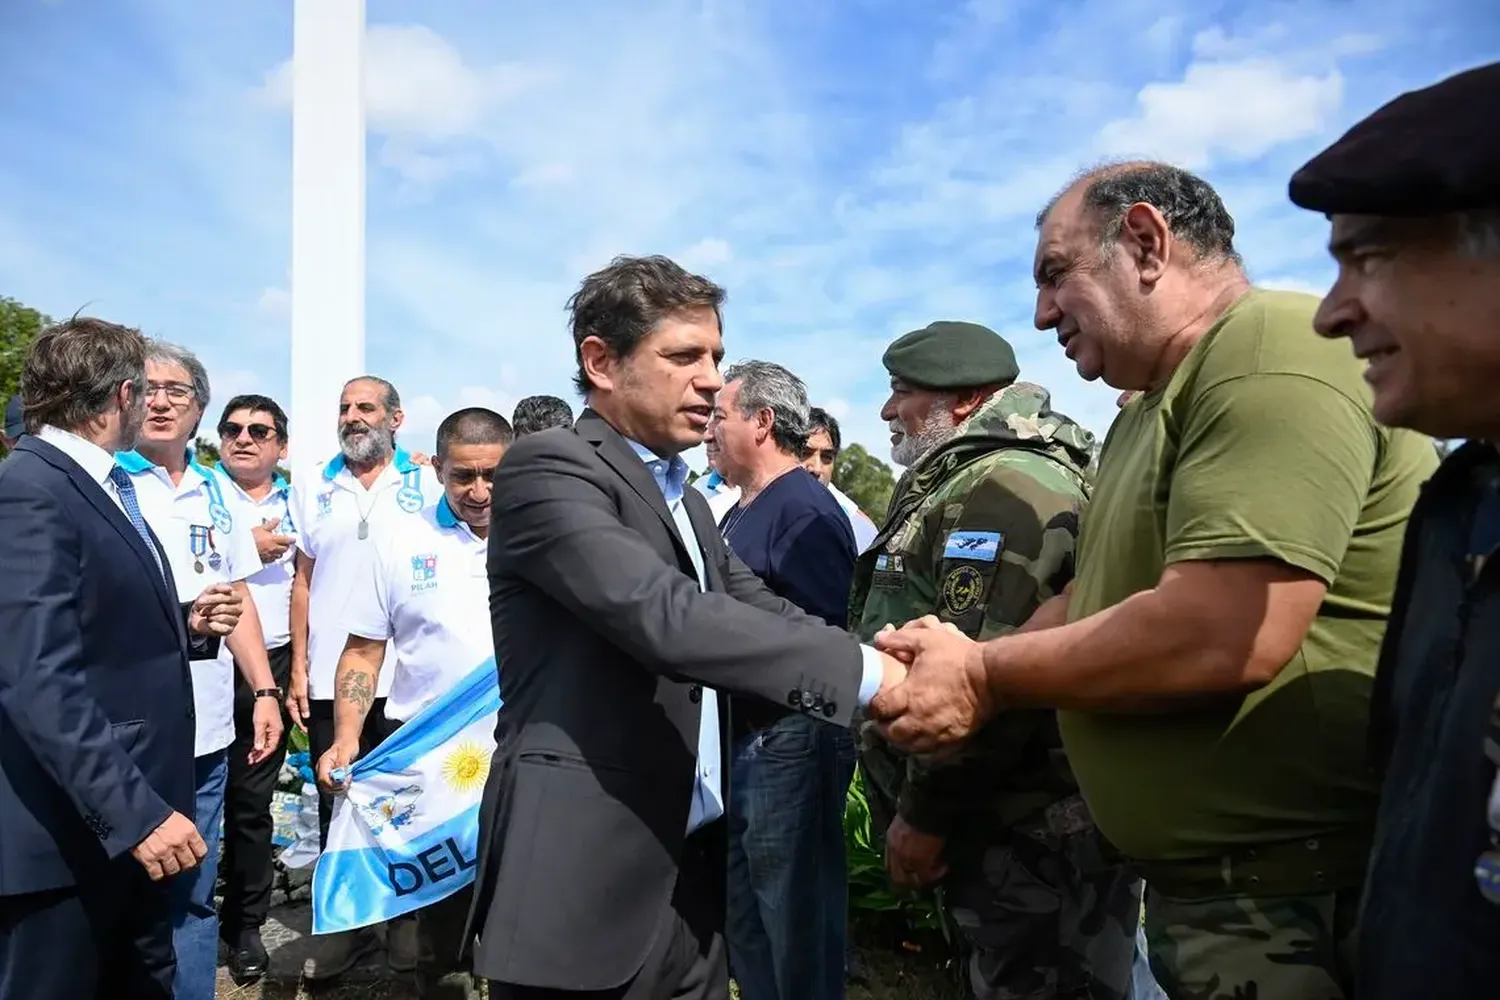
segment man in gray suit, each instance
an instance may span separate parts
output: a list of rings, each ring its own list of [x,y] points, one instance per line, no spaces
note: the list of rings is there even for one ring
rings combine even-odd
[[[493,1000],[538,1000],[583,994],[627,1000],[723,1000],[729,993],[723,938],[726,841],[723,814],[727,692],[758,696],[833,724],[848,725],[857,708],[904,677],[904,666],[773,595],[724,545],[702,495],[684,488],[688,470],[679,453],[702,442],[721,381],[720,287],[662,257],[620,258],[585,280],[570,302],[579,387],[589,404],[574,429],[547,430],[518,440],[495,473],[489,567],[493,631],[503,699],[494,761],[484,798],[475,916],[475,971],[490,979]]]

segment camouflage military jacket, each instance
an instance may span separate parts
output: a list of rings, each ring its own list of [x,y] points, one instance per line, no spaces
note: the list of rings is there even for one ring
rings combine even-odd
[[[897,484],[887,521],[877,538],[855,564],[849,626],[866,642],[886,623],[899,624],[933,613],[979,641],[1003,634],[1024,623],[1041,603],[1059,592],[1072,577],[1079,518],[1086,502],[1094,436],[1067,417],[1052,411],[1046,390],[1020,382],[994,395],[960,427],[955,437],[920,460]],[[909,758],[893,749],[868,725],[862,733],[864,773],[882,813],[895,809],[912,825],[929,833],[984,839],[994,825],[1009,828],[1077,795],[1051,711],[1019,710],[1002,713],[955,754],[936,762]]]

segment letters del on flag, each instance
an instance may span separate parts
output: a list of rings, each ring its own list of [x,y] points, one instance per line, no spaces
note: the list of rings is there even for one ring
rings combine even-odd
[[[500,698],[494,658],[477,666],[461,683],[411,719],[367,757],[354,763],[348,793],[337,800],[326,844],[315,869],[312,890],[314,935],[332,933],[380,923],[443,899],[473,882],[477,855],[480,800],[495,747],[494,733]]]

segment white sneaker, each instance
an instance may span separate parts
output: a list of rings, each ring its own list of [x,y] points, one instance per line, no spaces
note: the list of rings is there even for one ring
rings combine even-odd
[[[312,954],[304,961],[303,978],[309,982],[325,982],[345,974],[363,959],[375,952],[379,946],[378,940],[365,929],[317,937],[313,945]]]

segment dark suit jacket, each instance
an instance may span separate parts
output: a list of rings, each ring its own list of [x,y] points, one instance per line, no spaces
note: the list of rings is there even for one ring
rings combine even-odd
[[[174,811],[193,817],[194,714],[185,628],[169,575],[165,581],[143,540],[104,489],[64,453],[35,436],[27,436],[0,466],[0,805],[0,896],[75,885],[140,842]]]
[[[608,989],[629,981],[642,967],[676,883],[694,784],[702,686],[766,698],[845,726],[855,710],[862,669],[860,650],[850,635],[805,614],[769,591],[724,545],[703,496],[689,487],[684,498],[705,564],[708,593],[701,592],[687,549],[652,475],[628,443],[597,414],[586,410],[574,428],[524,436],[508,451],[495,475],[489,553],[492,620],[503,701],[497,731],[498,747],[484,796],[476,900],[476,972],[502,982],[570,990]],[[710,826],[720,867],[724,857],[723,823]]]

